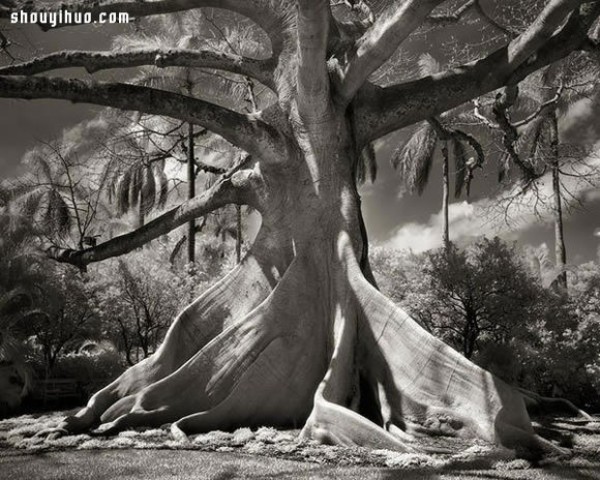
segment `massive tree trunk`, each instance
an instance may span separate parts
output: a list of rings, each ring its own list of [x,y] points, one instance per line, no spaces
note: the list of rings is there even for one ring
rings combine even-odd
[[[109,433],[140,425],[157,426],[172,422],[175,435],[246,426],[273,425],[281,426],[304,425],[301,435],[330,443],[418,451],[414,435],[433,416],[451,417],[456,435],[478,437],[512,447],[518,444],[540,449],[548,445],[534,434],[521,395],[425,331],[417,323],[374,288],[365,277],[362,254],[365,239],[361,232],[359,204],[348,157],[355,154],[345,114],[334,111],[326,124],[302,125],[295,133],[299,146],[289,167],[272,169],[271,188],[264,192],[267,208],[262,209],[262,228],[248,255],[234,271],[194,302],[176,320],[159,350],[92,397],[86,408],[63,424],[71,432],[100,425],[100,430]]]
[[[382,88],[366,81],[442,1],[420,0],[393,1],[373,24],[338,22],[331,14],[329,0],[161,0],[145,2],[107,0],[79,6],[97,14],[115,5],[139,17],[215,5],[253,19],[271,40],[272,59],[259,60],[200,51],[148,51],[100,54],[93,52],[61,53],[0,69],[0,96],[23,98],[59,98],[165,115],[204,126],[249,154],[205,191],[132,232],[83,251],[50,251],[56,259],[82,265],[128,252],[196,218],[228,204],[249,205],[262,214],[262,226],[248,254],[234,270],[185,309],[175,320],[158,350],[93,396],[83,410],[63,422],[61,428],[72,433],[96,427],[107,434],[132,426],[172,424],[173,434],[182,438],[191,433],[258,425],[303,426],[302,435],[325,442],[412,451],[420,449],[416,438],[431,417],[443,417],[457,436],[476,437],[508,446],[540,451],[556,451],[552,444],[535,435],[521,394],[431,335],[377,290],[367,260],[367,241],[355,180],[359,154],[370,142],[394,130],[434,116],[509,83],[514,84],[533,71],[586,44],[588,30],[600,12],[598,5],[574,0],[550,0],[530,27],[503,47],[481,59],[443,73]],[[152,62],[161,67],[169,65],[214,68],[250,76],[274,91],[278,100],[258,113],[244,114],[195,98],[135,85],[78,81],[31,76],[64,65],[69,58],[91,70]]]

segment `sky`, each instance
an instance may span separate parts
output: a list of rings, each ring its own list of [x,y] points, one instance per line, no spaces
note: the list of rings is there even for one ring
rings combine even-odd
[[[361,188],[365,220],[370,240],[375,244],[419,252],[441,246],[441,165],[438,158],[430,184],[422,196],[412,195],[402,191],[400,175],[391,168],[389,160],[393,151],[404,142],[410,133],[410,128],[377,141],[376,147],[379,169],[378,180]],[[453,199],[450,209],[450,239],[461,244],[483,234],[489,236],[498,235],[519,245],[530,244],[536,246],[546,243],[550,248],[554,249],[552,215],[550,211],[542,212],[539,218],[531,214],[527,198],[510,214],[510,222],[482,220],[499,195],[495,180],[496,172],[494,167],[476,175],[471,198]],[[6,178],[17,172],[21,157],[40,140],[48,140],[59,136],[63,130],[95,115],[101,109],[87,105],[79,105],[57,100],[27,100],[0,99],[0,178]],[[600,191],[583,182],[571,182],[569,189],[578,198],[585,201],[583,207],[574,208],[566,214],[565,225],[568,262],[576,264],[596,259],[600,240],[593,232],[600,226]],[[122,31],[122,27],[79,27],[59,30],[43,33],[34,27],[21,30],[15,38],[23,45],[31,44],[37,46],[40,53],[73,48],[108,49],[114,35]],[[600,140],[600,130],[594,123],[595,102],[582,102],[571,116],[561,122],[562,134],[571,139],[594,143]],[[106,79],[116,78],[117,73],[110,72],[94,76]],[[60,74],[74,74],[86,77],[86,73],[64,71]],[[593,158],[585,160],[592,166],[599,160]]]
[[[438,151],[430,181],[422,196],[402,191],[400,175],[390,166],[390,159],[395,149],[403,145],[411,132],[411,127],[380,140],[376,147],[379,168],[378,179],[374,184],[367,184],[361,190],[365,212],[365,221],[372,243],[386,247],[412,250],[417,253],[440,247],[442,243],[442,190],[441,159]],[[501,201],[508,193],[499,189],[495,164],[481,171],[477,169],[470,197],[452,198],[449,210],[449,229],[451,241],[461,244],[467,243],[482,235],[490,237],[497,235],[520,246],[545,244],[554,252],[553,209],[540,207],[537,216],[533,211],[534,200],[530,194],[520,198],[505,217]],[[578,264],[597,259],[600,239],[595,233],[600,225],[600,189],[584,180],[563,176],[563,186],[577,201],[571,199],[566,209],[564,224],[568,263]],[[596,119],[597,101],[581,101],[560,122],[561,137],[564,141],[577,142],[590,146],[599,144],[592,149],[600,151],[600,131]],[[588,173],[591,179],[600,169],[600,157],[592,155],[576,166],[577,173]],[[550,192],[550,178],[546,176],[540,180],[539,191],[547,197]],[[564,166],[565,173],[575,174],[571,167]]]

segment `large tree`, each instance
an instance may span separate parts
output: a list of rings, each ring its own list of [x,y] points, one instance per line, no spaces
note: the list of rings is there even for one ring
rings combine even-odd
[[[239,21],[241,15],[254,22],[270,41],[270,58],[253,58],[196,47],[99,52],[87,51],[58,52],[0,69],[0,96],[16,98],[57,98],[173,117],[208,129],[248,153],[239,163],[217,180],[211,188],[132,232],[81,251],[53,251],[57,259],[81,265],[124,254],[175,228],[227,204],[249,205],[263,216],[260,231],[242,263],[178,315],[159,350],[93,396],[87,406],[60,427],[71,433],[99,425],[107,433],[133,426],[172,423],[172,433],[181,438],[187,433],[249,425],[304,425],[302,435],[329,443],[366,445],[409,451],[419,450],[412,433],[431,416],[453,417],[456,434],[539,450],[555,448],[534,433],[521,394],[427,333],[376,289],[369,267],[366,235],[355,178],[363,150],[373,141],[398,129],[441,114],[483,94],[516,83],[538,69],[582,49],[596,49],[596,42],[587,36],[600,12],[598,2],[559,0],[532,3],[532,21],[517,34],[503,37],[496,49],[439,74],[410,80],[398,78],[385,87],[368,81],[422,25],[453,24],[472,14],[491,21],[495,29],[503,29],[473,0],[444,16],[438,11],[444,0],[373,1],[374,9],[354,20],[334,15],[329,0],[102,0],[94,2],[74,1],[60,7],[92,12],[125,11],[138,18],[215,6]],[[103,69],[148,65],[219,69],[254,79],[272,91],[274,102],[251,115],[201,99],[148,86],[36,76],[56,68],[80,66],[92,72]],[[22,2],[2,0],[0,15],[7,18]],[[49,4],[24,1],[22,8],[36,10]]]

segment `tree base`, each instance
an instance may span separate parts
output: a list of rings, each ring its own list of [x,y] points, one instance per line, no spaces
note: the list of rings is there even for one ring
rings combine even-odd
[[[134,366],[107,387],[96,393],[77,415],[65,419],[60,428],[75,433],[97,427],[96,433],[111,434],[130,427],[171,425],[174,437],[184,439],[188,434],[245,427],[304,425],[301,436],[325,443],[412,452],[422,451],[418,437],[433,432],[465,438],[478,438],[524,452],[526,456],[567,453],[534,433],[522,394],[474,364],[422,328],[365,280],[347,239],[341,236],[336,249],[325,254],[297,255],[279,280],[260,258],[250,254],[238,268],[184,310],[171,327],[164,342],[155,355]]]

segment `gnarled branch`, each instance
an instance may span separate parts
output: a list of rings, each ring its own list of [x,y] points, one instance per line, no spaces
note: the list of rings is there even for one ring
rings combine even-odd
[[[63,68],[84,67],[88,73],[94,73],[102,70],[114,68],[127,68],[148,65],[155,65],[159,67],[189,67],[218,69],[252,77],[269,87],[273,89],[273,78],[272,71],[274,66],[271,60],[259,60],[232,54],[186,49],[172,49],[166,50],[146,49],[124,52],[62,51],[39,57],[27,62],[15,64],[0,68],[0,75],[32,75]]]
[[[91,82],[71,79],[13,76],[0,76],[0,97],[30,99],[51,98],[68,100],[75,102],[89,103],[127,110],[133,110],[151,114],[168,116],[203,126],[251,154],[273,161],[279,161],[285,149],[284,142],[274,128],[253,116],[239,113],[205,101],[175,93],[131,84]]]

